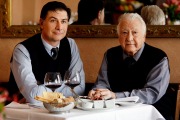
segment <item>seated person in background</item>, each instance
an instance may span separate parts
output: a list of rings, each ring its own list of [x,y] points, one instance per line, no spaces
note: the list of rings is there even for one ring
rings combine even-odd
[[[105,4],[103,0],[80,0],[79,4],[78,5],[78,20],[71,24],[74,25],[100,25],[104,24],[104,14]]]
[[[88,96],[92,99],[96,99],[100,98],[107,99],[113,98],[113,99],[117,98],[121,98],[133,96],[139,96],[141,102],[145,104],[151,104],[155,106],[162,114],[166,119],[171,118],[172,107],[166,98],[162,98],[164,97],[169,84],[170,76],[169,64],[168,59],[166,53],[159,49],[149,45],[145,43],[146,35],[146,25],[140,15],[136,13],[126,13],[120,16],[119,23],[117,27],[118,37],[119,35],[119,41],[120,45],[112,48],[106,51],[97,79],[91,91],[90,90]]]
[[[41,96],[43,91],[52,91],[43,85],[44,81],[45,74],[48,72],[60,72],[63,80],[64,75],[67,70],[72,70],[74,69],[80,71],[81,83],[74,89],[77,94],[83,95],[85,88],[85,78],[82,61],[80,57],[78,48],[75,42],[72,38],[67,38],[66,36],[68,25],[69,20],[71,15],[71,10],[63,3],[56,1],[51,1],[44,5],[41,11],[40,19],[39,23],[40,23],[41,32],[35,35],[20,43],[15,47],[10,65],[11,65],[11,74],[9,84],[12,85],[18,85],[13,87],[9,88],[10,91],[14,92],[18,89],[23,96],[27,102],[32,103],[39,102],[34,99],[36,95],[37,96]],[[61,92],[65,96],[72,96],[72,93],[69,87],[64,84],[55,90],[57,92]],[[53,54],[51,51],[52,48],[59,48],[56,58],[53,58]]]
[[[162,9],[156,5],[147,5],[149,6],[144,6],[141,10],[141,16],[144,20],[147,25],[165,25],[165,15]]]
[[[168,0],[156,0],[156,5],[160,7],[164,6],[163,5],[163,3],[164,3]]]
[[[143,3],[145,5],[152,5],[156,4],[156,1],[158,0],[138,0],[138,1]]]

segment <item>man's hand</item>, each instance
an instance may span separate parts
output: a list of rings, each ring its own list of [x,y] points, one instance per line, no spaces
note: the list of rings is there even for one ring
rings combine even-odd
[[[115,93],[107,89],[94,89],[90,91],[88,95],[88,97],[89,97],[93,100],[106,99],[110,99],[111,98],[115,99],[116,97]]]

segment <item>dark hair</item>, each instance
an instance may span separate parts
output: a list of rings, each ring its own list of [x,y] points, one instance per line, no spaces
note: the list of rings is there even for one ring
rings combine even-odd
[[[41,11],[40,18],[45,19],[47,15],[48,11],[50,11],[63,10],[67,12],[68,18],[68,22],[71,16],[71,12],[70,8],[67,7],[64,3],[56,1],[52,1],[47,3],[43,6],[43,7]]]
[[[98,12],[104,8],[105,8],[105,5],[104,0],[80,0],[80,1],[78,5],[78,23],[86,24],[90,24],[91,21],[98,17]]]

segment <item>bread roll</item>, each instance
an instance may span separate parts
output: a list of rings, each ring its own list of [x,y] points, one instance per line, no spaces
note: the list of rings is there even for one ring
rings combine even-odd
[[[59,107],[63,107],[70,103],[70,102],[74,102],[75,101],[73,97],[71,97],[71,96],[66,98],[62,93],[54,92],[43,92],[43,96],[36,96],[35,99],[43,102],[49,103],[54,106]]]
[[[50,99],[45,98],[40,96],[36,96],[35,98],[36,100],[48,103],[52,102],[52,100]]]
[[[48,99],[52,99],[52,100],[60,98],[64,98],[63,94],[58,92],[43,92],[43,97]]]

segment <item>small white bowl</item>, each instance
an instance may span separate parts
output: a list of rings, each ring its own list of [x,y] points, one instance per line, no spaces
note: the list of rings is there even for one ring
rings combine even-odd
[[[92,101],[87,101],[85,102],[81,102],[80,105],[82,108],[93,108],[93,104],[94,105]]]
[[[81,100],[78,99],[78,101],[80,104],[83,101],[83,102],[91,102],[92,100],[89,99],[83,99],[81,98]],[[81,100],[83,100],[81,101]]]
[[[105,105],[105,108],[114,108],[115,106],[115,99],[109,99],[111,100],[106,100],[104,101]]]
[[[47,103],[43,102],[44,107],[51,113],[61,113],[68,112],[72,109],[73,109],[75,105],[74,102],[71,102],[67,105],[63,107],[57,107],[55,104],[51,103]]]
[[[93,108],[93,104],[94,105],[92,101],[93,100],[88,99],[84,99],[82,97],[80,101],[78,98],[77,102],[80,107],[85,108]]]
[[[94,108],[104,108],[105,107],[104,102],[104,100],[95,100],[93,101],[94,105]]]

